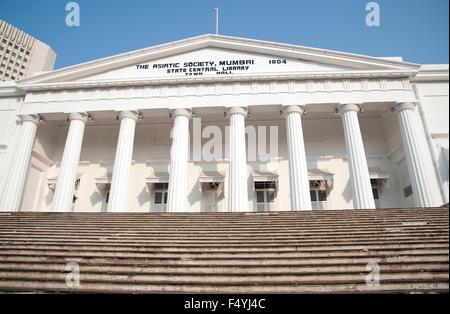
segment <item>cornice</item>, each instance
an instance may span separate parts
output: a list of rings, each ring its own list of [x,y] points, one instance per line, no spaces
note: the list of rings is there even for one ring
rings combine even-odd
[[[186,79],[182,78],[159,79],[137,79],[115,80],[91,81],[84,81],[45,83],[28,84],[19,82],[18,88],[23,91],[36,91],[55,90],[78,89],[117,87],[155,85],[195,84],[212,83],[240,82],[259,81],[275,81],[300,80],[346,79],[367,78],[399,78],[401,77],[410,78],[417,74],[417,70],[387,70],[365,71],[356,70],[358,71],[346,71],[306,72],[299,72],[276,74],[258,74],[246,75],[200,77]]]
[[[448,64],[443,64],[445,65],[426,65],[421,68],[418,72],[416,76],[411,79],[411,82],[434,81],[449,81],[449,68]]]
[[[17,97],[24,96],[25,94],[24,90],[19,89],[16,83],[14,82],[0,82],[0,97]]]

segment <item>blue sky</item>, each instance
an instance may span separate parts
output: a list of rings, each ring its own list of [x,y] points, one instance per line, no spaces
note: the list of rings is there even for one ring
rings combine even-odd
[[[375,56],[402,56],[405,61],[421,63],[449,63],[449,0],[377,0],[380,7],[380,27],[368,27],[365,22],[368,12],[364,9],[369,0],[270,0],[135,0],[76,0],[80,7],[80,27],[69,27],[65,24],[67,0],[0,1],[0,18],[32,35],[51,46],[58,56],[54,68],[59,68],[116,54],[194,36],[215,32],[215,6],[220,8],[220,18],[219,34],[301,45]]]

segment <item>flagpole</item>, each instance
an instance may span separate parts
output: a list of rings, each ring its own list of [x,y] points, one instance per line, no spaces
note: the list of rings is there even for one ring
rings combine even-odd
[[[219,9],[218,8],[214,8],[214,9],[216,12],[216,35],[218,35],[218,13]]]

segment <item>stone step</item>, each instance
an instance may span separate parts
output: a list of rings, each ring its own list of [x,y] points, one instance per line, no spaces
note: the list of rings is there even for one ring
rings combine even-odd
[[[316,274],[320,273],[325,274],[341,273],[339,274],[360,273],[367,273],[366,264],[322,266],[291,266],[283,267],[263,266],[239,267],[231,266],[225,267],[209,266],[198,267],[172,266],[168,267],[154,266],[147,266],[143,267],[137,266],[110,265],[100,264],[96,265],[87,263],[78,262],[81,272],[91,273],[122,274],[126,275],[145,274],[165,274],[169,275],[182,274],[208,275],[213,274],[227,275],[240,274],[252,275],[265,274]],[[34,262],[24,262],[17,260],[8,262],[0,262],[0,271],[16,271],[53,272],[61,271],[67,273],[66,264],[62,263]],[[448,263],[430,262],[432,263],[383,263],[380,267],[380,271],[387,273],[392,272],[406,271],[411,272],[448,272],[449,268]]]
[[[359,245],[385,243],[389,244],[402,243],[448,243],[448,235],[442,236],[435,236],[421,237],[372,237],[344,239],[331,238],[321,239],[300,238],[270,239],[230,239],[226,238],[222,239],[159,239],[159,240],[144,238],[127,238],[108,236],[110,237],[88,237],[88,239],[82,239],[78,238],[77,241],[85,240],[89,242],[95,241],[99,243],[128,243],[169,246],[240,246],[289,245],[304,245],[309,246],[314,245],[318,246],[329,245],[337,245],[341,244],[348,245]],[[73,237],[60,237],[56,236],[52,237],[48,236],[44,237],[31,237],[24,236],[18,237],[0,238],[0,242],[4,243],[9,240],[14,241],[20,240],[29,242],[40,241],[64,241],[69,242],[73,240]]]
[[[180,238],[201,238],[210,239],[233,238],[237,239],[249,237],[254,238],[268,237],[273,238],[308,238],[312,237],[329,238],[356,238],[379,236],[383,237],[390,236],[402,237],[406,234],[409,236],[426,236],[431,233],[434,235],[447,235],[445,228],[434,229],[403,231],[399,229],[374,232],[333,232],[329,230],[325,232],[319,232],[313,233],[289,231],[276,233],[269,232],[241,233],[238,232],[217,234],[211,233],[200,233],[192,232],[186,233],[180,232],[154,233],[150,232],[146,233],[120,232],[73,232],[60,230],[46,231],[32,230],[34,231],[6,230],[0,231],[0,237],[12,235],[19,237],[21,236],[34,237],[42,236],[47,237],[70,237],[77,236],[87,238],[106,236],[111,236],[136,239],[143,238],[163,239]]]
[[[222,266],[239,265],[243,266],[260,265],[269,265],[273,266],[280,265],[300,266],[305,265],[349,265],[373,262],[382,263],[396,263],[403,262],[407,263],[416,262],[449,262],[448,254],[437,254],[429,255],[409,254],[390,256],[381,255],[379,256],[368,255],[342,256],[307,258],[290,257],[242,258],[199,258],[183,258],[179,257],[173,258],[152,258],[133,256],[112,256],[106,257],[102,255],[64,254],[65,253],[43,255],[11,254],[5,254],[1,253],[0,262],[13,260],[18,261],[38,261],[60,263],[76,262],[100,264],[115,263],[123,265],[147,265],[151,266],[156,265],[162,266],[167,265],[210,266]]]
[[[155,224],[148,224],[136,225],[130,224],[104,225],[87,225],[83,224],[63,225],[64,224],[53,225],[46,223],[41,225],[37,224],[6,224],[0,225],[0,231],[8,230],[37,231],[60,230],[82,231],[89,232],[93,231],[102,232],[106,231],[147,232],[174,232],[174,231],[187,233],[192,232],[206,233],[213,232],[236,232],[240,231],[249,233],[261,231],[270,232],[276,232],[282,230],[317,232],[321,232],[327,230],[331,230],[339,232],[346,231],[361,232],[363,226],[365,232],[371,231],[402,230],[419,230],[447,228],[448,224],[427,221],[420,222],[416,221],[408,223],[404,222],[402,224],[394,223],[382,223],[376,224],[372,222],[368,224],[338,225],[311,224],[305,225],[283,224],[276,225],[272,223],[264,226],[260,224],[254,226],[244,225],[223,225],[209,224],[206,226],[199,225],[179,226]]]
[[[259,241],[238,241],[184,240],[179,241],[175,240],[168,241],[164,240],[124,240],[119,238],[101,237],[93,237],[92,239],[70,238],[72,237],[65,238],[57,237],[53,238],[35,237],[37,238],[17,237],[12,236],[8,237],[0,237],[0,243],[7,246],[11,243],[18,243],[29,244],[33,243],[50,244],[50,243],[90,245],[90,244],[105,245],[112,243],[116,246],[135,246],[142,247],[147,246],[151,247],[170,248],[176,247],[185,248],[210,248],[214,247],[221,248],[227,248],[260,247],[269,248],[287,246],[292,246],[306,248],[310,248],[328,246],[332,246],[338,248],[344,246],[349,246],[396,245],[400,242],[396,239],[388,238],[381,242],[377,239],[368,238],[363,240],[360,239],[339,241],[339,239],[328,240],[314,239],[303,240],[287,239]],[[416,245],[441,244],[448,245],[448,236],[412,239],[410,238],[402,239],[401,244],[408,245]]]
[[[319,285],[315,284],[289,285],[278,285],[258,286],[236,285],[225,286],[213,285],[199,285],[195,286],[181,285],[140,285],[128,284],[94,283],[87,285],[73,286],[69,286],[63,283],[47,281],[46,282],[38,281],[9,280],[7,281],[0,281],[0,291],[19,292],[39,292],[94,293],[182,293],[186,294],[190,293],[223,294],[258,294],[301,293],[311,294],[324,293],[385,293],[389,292],[400,293],[408,293],[412,291],[416,293],[448,293],[449,287],[448,283],[438,282],[404,282],[384,283],[377,286],[369,286],[365,283],[351,284],[337,284]]]
[[[177,220],[170,223],[161,221],[146,221],[142,219],[138,221],[127,220],[117,221],[100,220],[96,223],[91,221],[66,221],[52,220],[30,221],[22,220],[18,224],[17,220],[3,221],[0,225],[1,229],[9,226],[20,227],[56,227],[60,226],[66,228],[82,226],[86,228],[104,228],[106,222],[108,227],[114,228],[146,228],[150,227],[157,228],[166,229],[170,228],[175,229],[186,230],[199,228],[208,230],[217,227],[229,230],[234,230],[234,228],[245,228],[250,229],[261,228],[274,229],[282,227],[289,227],[302,229],[304,228],[308,229],[312,227],[322,229],[335,228],[339,229],[354,228],[360,226],[372,227],[395,226],[400,226],[404,227],[418,225],[437,225],[448,226],[448,222],[442,220],[449,216],[444,216],[433,219],[427,217],[403,219],[400,217],[394,217],[388,220],[366,219],[368,220],[356,220],[347,221],[344,219],[333,221],[323,219],[307,221],[295,221],[289,220],[283,221],[279,221],[272,219],[264,221],[243,222],[241,221],[190,221],[185,224],[180,224],[183,220]]]
[[[322,274],[318,273],[314,274],[296,275],[267,275],[263,274],[257,275],[211,275],[207,276],[199,275],[189,275],[177,274],[177,276],[166,275],[140,274],[136,275],[106,274],[99,274],[83,271],[80,275],[80,280],[83,284],[96,283],[130,283],[138,285],[155,284],[203,285],[237,285],[241,284],[250,285],[285,285],[322,284],[354,284],[365,282],[367,272],[352,274],[338,274],[328,273]],[[380,281],[385,282],[406,282],[427,281],[448,283],[448,275],[444,272],[433,272],[426,271],[422,272],[413,272],[407,273],[407,278],[403,272],[397,273],[388,273],[380,272]],[[59,281],[65,284],[67,276],[67,272],[57,271],[35,272],[10,270],[6,272],[0,270],[0,281],[5,280],[22,280]]]
[[[366,256],[375,258],[387,256],[410,255],[443,255],[448,254],[449,248],[436,248],[418,249],[410,250],[406,249],[400,250],[369,250],[347,251],[310,251],[306,250],[302,251],[281,252],[277,251],[273,252],[207,252],[172,252],[138,251],[110,250],[89,250],[57,249],[48,249],[0,247],[0,255],[27,255],[50,256],[74,256],[97,257],[116,257],[146,259],[144,258],[155,259],[175,259],[179,258],[184,259],[243,259],[253,258],[257,259],[282,258],[297,258],[301,259],[310,258],[347,257],[361,257]]]
[[[336,222],[340,220],[349,221],[354,221],[363,220],[368,221],[372,219],[383,221],[401,218],[406,220],[415,219],[434,219],[447,216],[445,209],[437,208],[430,209],[418,208],[414,208],[409,211],[398,212],[398,209],[393,210],[387,209],[381,209],[374,211],[368,211],[360,212],[353,210],[333,210],[313,211],[305,214],[306,210],[293,213],[289,211],[277,212],[267,212],[263,214],[254,212],[244,213],[200,213],[196,212],[182,213],[145,213],[147,212],[135,213],[130,212],[124,213],[91,213],[85,212],[67,213],[45,212],[20,212],[10,213],[6,212],[0,213],[3,221],[14,221],[18,218],[22,221],[59,221],[67,223],[78,222],[83,222],[92,223],[104,221],[113,222],[129,221],[142,222],[157,222],[170,223],[174,221],[221,222],[254,223],[269,221],[288,221],[293,222],[291,218],[295,218],[295,222],[315,221],[324,220],[332,222]]]
[[[448,208],[443,208],[409,209],[307,211],[293,212],[247,213],[38,213],[29,212],[0,213],[0,291],[33,292],[107,292],[128,293],[132,292],[153,293],[167,292],[178,293],[309,293],[382,292],[448,292],[449,249],[448,244]],[[66,264],[75,261],[80,267],[81,286],[66,285]],[[365,280],[371,270],[365,267],[371,262],[377,262],[380,272],[380,285],[375,287],[366,284]]]
[[[162,227],[177,227],[180,221],[188,224],[178,226],[181,228],[191,228],[192,226],[201,227],[208,227],[212,225],[226,227],[247,227],[266,226],[264,227],[287,225],[291,226],[306,227],[310,225],[318,225],[336,227],[361,225],[374,226],[374,222],[381,225],[386,224],[391,224],[402,225],[402,222],[411,223],[430,223],[449,224],[441,219],[448,217],[447,215],[429,217],[425,215],[420,217],[394,217],[379,219],[372,217],[365,219],[355,219],[349,220],[344,217],[331,220],[327,219],[293,220],[280,220],[269,217],[265,220],[261,221],[257,220],[249,221],[227,220],[217,217],[217,220],[186,220],[180,219],[168,221],[154,220],[147,220],[143,217],[142,219],[134,220],[127,219],[110,221],[109,219],[87,220],[67,220],[53,219],[31,220],[20,218],[21,223],[29,225],[58,225],[67,226],[82,225],[94,227],[102,226],[105,221],[109,225],[122,227],[124,226],[137,227],[150,225],[155,226],[159,225]],[[17,223],[17,219],[2,220],[3,225],[10,223]]]
[[[312,226],[302,228],[285,226],[276,228],[246,228],[230,227],[225,229],[218,227],[205,229],[199,228],[186,229],[178,228],[163,228],[159,227],[133,228],[118,227],[110,228],[88,228],[81,225],[76,227],[68,228],[63,226],[55,227],[35,227],[25,226],[19,227],[11,225],[7,227],[0,227],[0,234],[7,234],[13,230],[16,233],[40,234],[50,232],[61,233],[68,232],[66,233],[90,234],[88,233],[102,234],[113,233],[135,235],[146,235],[171,234],[175,232],[178,234],[190,234],[194,233],[200,235],[212,235],[241,234],[249,235],[258,234],[271,234],[276,235],[289,233],[290,234],[316,234],[325,232],[337,234],[364,234],[386,232],[413,232],[440,231],[444,232],[448,227],[448,225],[401,226],[396,225],[371,227],[361,230],[361,226],[353,228],[333,228],[329,227],[325,228],[320,228]]]
[[[54,250],[73,251],[103,251],[136,252],[180,253],[199,253],[206,252],[223,253],[234,252],[232,253],[246,252],[258,253],[265,252],[353,252],[361,250],[368,252],[375,253],[383,251],[387,252],[389,251],[398,253],[402,251],[411,250],[434,249],[449,249],[448,243],[428,243],[393,245],[376,245],[330,246],[292,246],[288,245],[280,246],[265,246],[259,247],[249,246],[227,247],[175,247],[157,246],[151,245],[121,244],[115,243],[112,245],[105,244],[105,245],[94,242],[90,244],[76,243],[64,244],[60,242],[47,243],[35,241],[31,243],[12,242],[4,243],[0,242],[0,249],[3,247],[13,249],[34,249],[54,251]]]

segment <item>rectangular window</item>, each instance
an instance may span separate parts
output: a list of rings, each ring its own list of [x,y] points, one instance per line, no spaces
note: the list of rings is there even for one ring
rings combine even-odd
[[[379,197],[378,188],[372,188],[373,196],[375,200],[379,200]]]
[[[310,187],[310,191],[311,203],[312,209],[328,209],[327,191],[322,189],[315,188],[311,188],[311,184]]]
[[[263,191],[258,191],[256,192],[257,196],[257,203],[263,203],[265,202],[264,191],[262,190]]]
[[[267,190],[266,191],[266,198],[267,202],[272,203],[274,202],[275,196],[275,190],[273,189],[269,189]]]
[[[317,194],[316,190],[310,190],[310,197],[312,202],[316,202],[317,200]]]
[[[376,208],[381,208],[380,201],[380,197],[379,180],[377,179],[371,179],[371,183],[373,196]]]
[[[163,194],[163,192],[155,192],[155,196],[154,203],[159,205],[162,204]]]
[[[154,189],[157,190],[161,190],[168,189],[168,183],[154,183]]]
[[[256,181],[254,184],[256,195],[256,211],[267,211],[274,210],[275,199],[276,195],[276,181]]]
[[[326,192],[325,190],[319,190],[317,191],[318,193],[318,200],[322,202],[325,201],[327,201],[327,197]]]
[[[159,212],[165,212],[167,208],[168,190],[168,183],[155,183],[153,186],[154,192],[153,207],[154,211]]]

